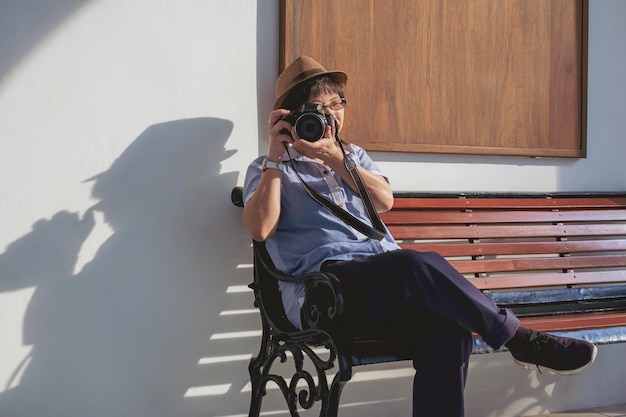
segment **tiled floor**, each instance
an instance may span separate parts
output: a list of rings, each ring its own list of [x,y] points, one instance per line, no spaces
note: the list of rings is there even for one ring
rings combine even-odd
[[[626,417],[626,404],[621,405],[613,406],[608,407],[598,408],[590,410],[584,410],[573,412],[546,414],[536,417],[604,417]]]

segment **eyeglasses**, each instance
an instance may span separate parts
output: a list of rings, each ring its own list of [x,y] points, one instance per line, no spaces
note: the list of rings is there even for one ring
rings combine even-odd
[[[334,111],[341,110],[347,106],[347,98],[342,98],[328,104],[316,103],[310,103],[306,104],[307,109],[312,107],[316,108],[319,113],[325,113],[326,109],[330,109]]]

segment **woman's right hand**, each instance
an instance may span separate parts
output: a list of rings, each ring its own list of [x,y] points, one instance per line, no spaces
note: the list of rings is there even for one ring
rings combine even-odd
[[[285,143],[292,144],[294,140],[290,133],[292,130],[292,125],[282,119],[291,113],[290,111],[285,109],[279,109],[271,112],[269,116],[268,123],[269,147],[267,158],[269,161],[280,162],[285,151]]]

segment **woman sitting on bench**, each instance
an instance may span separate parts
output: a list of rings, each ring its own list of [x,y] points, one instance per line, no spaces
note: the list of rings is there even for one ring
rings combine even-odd
[[[394,202],[390,184],[364,150],[338,138],[344,123],[347,102],[344,93],[348,75],[340,71],[328,71],[313,59],[304,56],[298,58],[283,71],[276,83],[276,101],[268,121],[269,153],[252,161],[245,177],[243,222],[254,240],[263,241],[276,266],[286,274],[299,275],[319,270],[333,274],[340,279],[345,311],[337,318],[341,327],[351,333],[365,332],[371,334],[381,329],[401,326],[406,332],[428,339],[428,346],[416,344],[413,362],[416,372],[413,388],[413,416],[439,416],[464,416],[463,394],[472,346],[472,332],[478,333],[494,350],[506,344],[516,363],[528,368],[541,367],[562,374],[578,373],[592,364],[597,352],[596,346],[585,341],[546,334],[521,327],[518,319],[509,311],[498,308],[439,254],[400,249],[375,213],[390,210]],[[294,326],[302,328],[300,312],[304,298],[304,285],[280,282],[284,311]],[[344,209],[353,216],[339,216]],[[368,191],[359,192],[359,183]]]

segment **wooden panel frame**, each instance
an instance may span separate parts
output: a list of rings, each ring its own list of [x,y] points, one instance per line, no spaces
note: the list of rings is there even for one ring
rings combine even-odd
[[[343,138],[370,151],[378,151],[586,158],[587,90],[587,44],[588,0],[341,0],[281,0],[280,69],[300,55],[309,55],[330,69],[344,69],[350,76],[347,89],[349,104]]]

